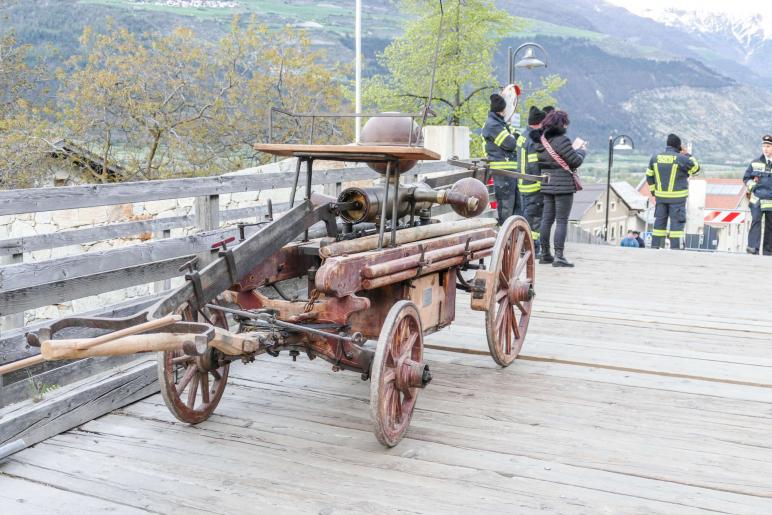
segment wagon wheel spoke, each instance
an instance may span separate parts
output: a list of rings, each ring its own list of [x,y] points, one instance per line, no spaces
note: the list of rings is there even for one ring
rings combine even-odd
[[[519,230],[518,234],[514,253],[515,258],[519,258],[522,252],[525,239],[525,233]],[[515,263],[510,262],[510,267]]]
[[[194,365],[189,365],[186,369],[184,374],[182,378],[176,386],[178,395],[181,395],[197,371],[197,367]]]
[[[515,337],[518,341],[520,338],[520,329],[518,320],[514,311],[514,306],[510,305],[509,307],[511,320],[511,327]]]
[[[384,372],[382,378],[384,385],[393,384],[396,380],[396,373],[395,369],[391,368],[387,368]]]
[[[397,424],[401,423],[402,419],[402,405],[400,392],[395,388],[393,391],[392,399],[393,407],[394,422]]]
[[[495,295],[495,303],[499,303],[501,299],[505,297],[508,293],[506,289],[500,289]]]
[[[201,385],[202,403],[207,404],[210,402],[210,397],[208,372],[204,372],[201,376]]]
[[[499,272],[499,290],[507,290],[509,287],[509,279],[510,279],[505,273],[503,267]]]
[[[527,250],[521,259],[517,264],[515,270],[514,277],[519,278],[528,263],[531,255],[531,251]]]
[[[408,358],[412,358],[412,351],[420,335],[416,332],[410,333],[410,335],[406,346],[402,353],[402,355]]]
[[[511,330],[512,322],[510,321],[511,313],[510,305],[506,305],[506,313],[505,317],[507,321],[504,326],[504,330],[506,338],[506,343],[505,352],[507,355],[511,353],[512,329]]]
[[[502,270],[506,270],[511,266],[511,262],[513,257],[513,244],[510,240],[503,249]]]
[[[210,372],[215,379],[216,381],[220,381],[222,379],[222,375],[220,373],[217,369],[214,369],[210,371]]]
[[[401,332],[400,339],[396,342],[397,346],[398,354],[398,359],[401,359],[407,351],[412,340],[412,336],[410,330],[410,325],[409,320],[406,318],[401,321]]]
[[[191,362],[194,358],[193,356],[183,355],[184,356],[180,356],[172,358],[172,364],[183,364]]]
[[[504,321],[505,313],[506,315],[506,310],[505,306],[508,304],[508,300],[505,298],[498,303],[498,308],[496,312],[496,317],[494,323],[494,328],[500,329],[500,328]]]
[[[529,310],[521,302],[516,300],[514,303],[515,307],[516,305],[520,311],[521,311],[522,315],[527,315],[529,314]]]
[[[195,373],[193,376],[191,387],[188,392],[187,404],[188,408],[193,409],[195,402],[197,394],[200,378],[199,374]]]

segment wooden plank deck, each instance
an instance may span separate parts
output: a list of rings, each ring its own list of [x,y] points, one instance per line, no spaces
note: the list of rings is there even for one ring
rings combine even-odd
[[[574,270],[538,266],[536,310],[521,359],[507,369],[498,369],[484,351],[483,314],[469,311],[467,297],[460,295],[457,323],[428,339],[426,343],[467,353],[426,350],[435,379],[420,398],[407,438],[395,449],[385,450],[372,437],[368,415],[368,386],[354,374],[334,374],[327,363],[263,358],[253,365],[235,367],[222,402],[211,420],[194,427],[175,422],[158,394],[22,451],[0,466],[0,510],[1,514],[60,513],[418,513],[772,513],[772,316],[765,306],[772,261],[752,256],[714,255],[573,245],[569,254],[578,264]]]

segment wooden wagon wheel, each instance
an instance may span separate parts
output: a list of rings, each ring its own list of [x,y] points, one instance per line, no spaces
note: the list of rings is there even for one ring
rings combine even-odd
[[[491,275],[486,287],[492,290],[485,295],[490,300],[486,312],[486,329],[489,348],[494,361],[502,367],[508,366],[517,358],[525,339],[533,303],[535,278],[535,250],[530,228],[524,217],[515,216],[507,219],[499,231],[492,254],[490,267]]]
[[[412,302],[403,300],[396,303],[388,313],[380,334],[371,368],[370,405],[375,435],[379,442],[388,447],[393,447],[402,439],[409,425],[416,402],[419,389],[425,387],[431,379],[428,366],[423,363],[423,339],[422,326],[418,310]]]
[[[167,406],[174,416],[181,421],[192,424],[197,424],[207,419],[215,409],[223,394],[227,381],[229,369],[229,363],[222,360],[222,353],[211,347],[201,356],[189,356],[181,351],[168,351],[159,353],[157,365],[161,392]],[[209,312],[210,320],[216,326],[227,329],[227,319],[223,312]],[[194,321],[198,317],[186,306],[180,312],[185,320]]]

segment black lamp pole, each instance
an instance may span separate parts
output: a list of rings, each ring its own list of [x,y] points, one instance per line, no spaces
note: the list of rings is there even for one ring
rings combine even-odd
[[[615,137],[609,135],[608,162],[606,196],[605,216],[604,233],[604,241],[608,241],[609,210],[610,208],[610,184],[613,161],[613,156],[614,148],[618,140],[629,141],[629,149],[634,148],[633,140],[628,136],[624,135],[619,135]]]
[[[604,241],[608,242],[609,207],[610,197],[610,185],[611,173],[613,161],[613,142],[614,138],[609,135],[608,161],[606,194],[605,213],[604,236]]]

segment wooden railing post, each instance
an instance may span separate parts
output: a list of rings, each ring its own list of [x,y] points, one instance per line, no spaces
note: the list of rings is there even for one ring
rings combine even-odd
[[[196,228],[198,232],[209,231],[219,228],[219,195],[209,195],[207,196],[197,197],[195,203],[195,212]]]
[[[24,325],[24,311],[6,316],[0,318],[0,331],[13,329],[23,327]],[[11,255],[9,259],[5,260],[7,265],[22,263],[23,261],[23,253],[17,253]]]
[[[154,282],[153,289],[153,293],[160,293],[167,290],[171,289],[171,279],[164,279],[166,280],[158,281]],[[153,232],[153,239],[166,239],[170,238],[171,234],[171,229],[165,229],[158,232]]]

